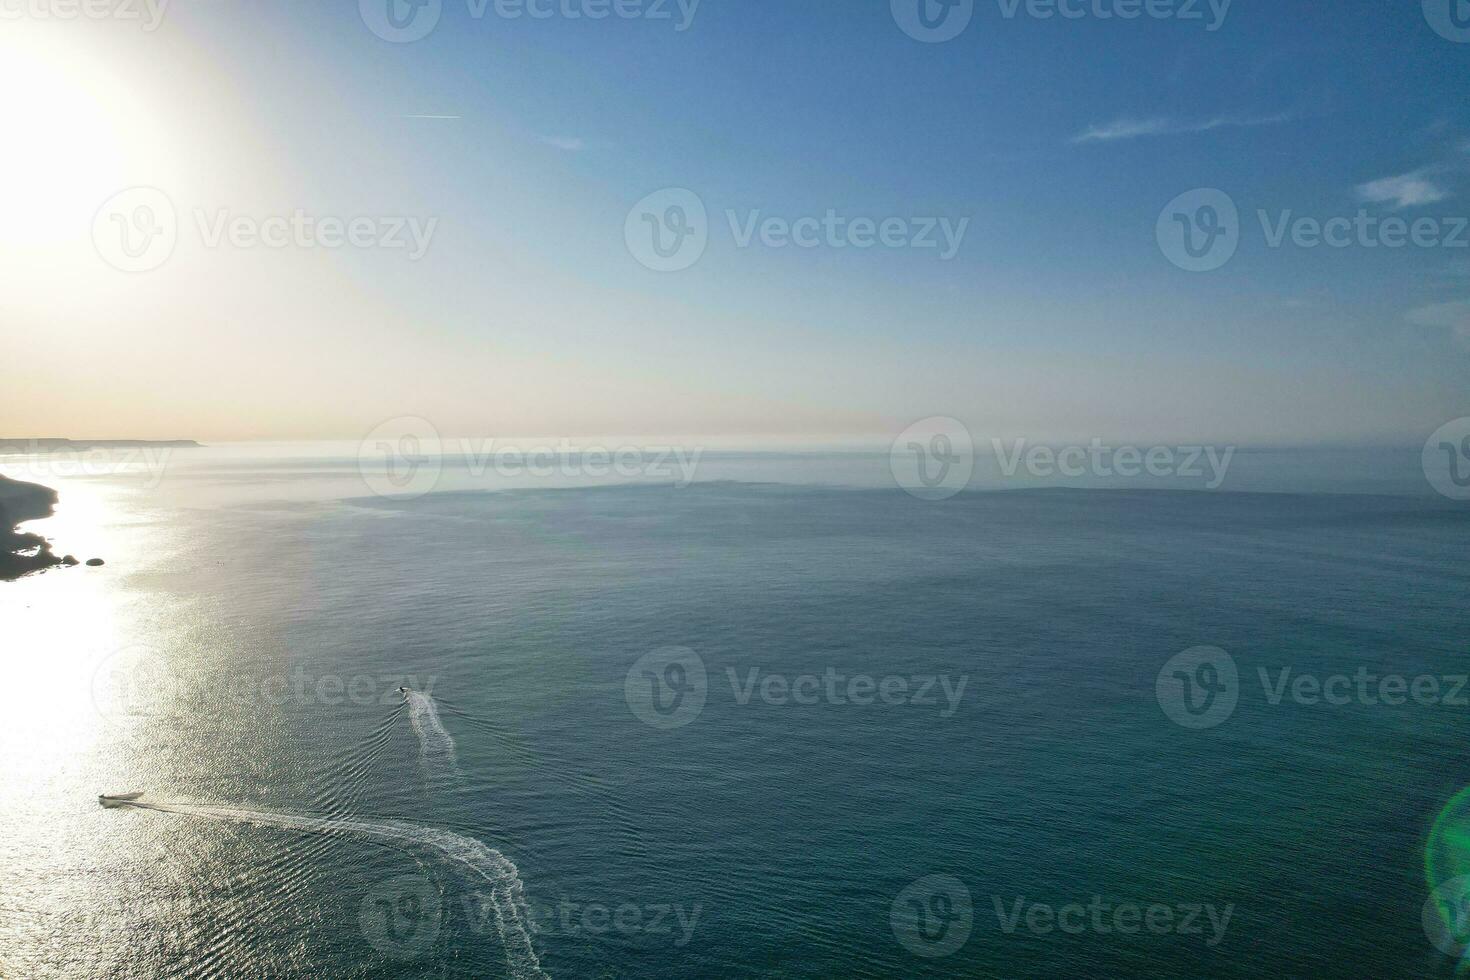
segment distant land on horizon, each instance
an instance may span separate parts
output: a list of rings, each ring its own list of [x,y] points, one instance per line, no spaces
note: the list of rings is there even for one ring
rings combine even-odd
[[[204,448],[198,441],[185,439],[175,440],[77,440],[62,438],[0,438],[0,454],[30,454],[54,452],[68,450],[84,450],[98,448],[128,448],[151,447],[187,448]]]
[[[51,549],[50,543],[40,535],[18,531],[19,524],[51,516],[58,499],[56,491],[43,485],[16,480],[0,475],[0,581],[10,581],[28,573],[60,565],[79,564],[73,556],[58,556]],[[78,440],[48,437],[44,438],[0,438],[0,456],[49,454],[68,451],[79,452],[101,449],[180,448],[204,448],[195,440]]]

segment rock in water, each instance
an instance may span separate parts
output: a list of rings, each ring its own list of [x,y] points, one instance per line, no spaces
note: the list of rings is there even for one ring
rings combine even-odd
[[[85,564],[90,567],[99,567],[105,564],[104,560],[100,558],[93,558],[88,560]]]

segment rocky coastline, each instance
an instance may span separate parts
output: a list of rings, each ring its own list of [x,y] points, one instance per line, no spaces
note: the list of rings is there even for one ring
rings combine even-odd
[[[51,516],[57,501],[57,493],[48,487],[13,480],[0,476],[0,581],[9,581],[26,574],[66,563],[65,557],[55,555],[46,539],[39,535],[18,531],[19,524]]]

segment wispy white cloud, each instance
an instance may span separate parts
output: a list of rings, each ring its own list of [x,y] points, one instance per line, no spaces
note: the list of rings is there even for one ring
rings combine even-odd
[[[1107,124],[1090,126],[1087,130],[1073,137],[1072,143],[1101,142],[1160,135],[1169,131],[1169,122],[1164,119],[1138,120],[1134,119],[1122,119]]]
[[[1356,190],[1360,200],[1370,203],[1391,203],[1398,208],[1410,208],[1434,203],[1450,197],[1449,191],[1433,179],[1432,169],[1426,168],[1404,174],[1384,178],[1359,185]]]
[[[1464,349],[1470,352],[1470,301],[1456,301],[1425,306],[1411,311],[1406,315],[1409,321],[1418,325],[1448,331],[1452,340]]]
[[[570,152],[577,152],[586,148],[587,144],[581,137],[563,137],[541,136],[539,140],[544,143],[555,148]]]
[[[1294,116],[1290,113],[1253,117],[1219,116],[1196,120],[1172,120],[1167,118],[1137,119],[1121,119],[1105,124],[1095,124],[1072,138],[1072,144],[1104,142],[1155,136],[1202,133],[1227,128],[1247,128],[1280,124],[1290,121]]]

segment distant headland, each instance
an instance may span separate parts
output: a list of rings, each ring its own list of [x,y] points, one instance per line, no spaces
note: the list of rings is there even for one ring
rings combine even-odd
[[[0,455],[30,455],[71,451],[84,451],[94,449],[116,449],[154,447],[173,448],[202,448],[200,443],[193,440],[77,440],[61,438],[0,438]]]
[[[51,516],[58,499],[57,491],[42,485],[14,480],[0,475],[0,581],[9,581],[29,573],[60,565],[76,565],[81,563],[71,555],[57,556],[46,539],[40,535],[18,532],[19,524]],[[0,438],[0,458],[13,455],[32,456],[87,452],[98,450],[132,450],[158,448],[202,448],[198,442],[191,440],[78,440],[62,438]],[[101,558],[87,560],[86,565],[98,566],[104,564]]]

